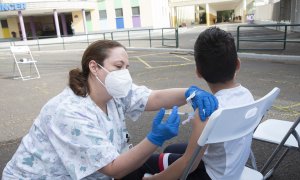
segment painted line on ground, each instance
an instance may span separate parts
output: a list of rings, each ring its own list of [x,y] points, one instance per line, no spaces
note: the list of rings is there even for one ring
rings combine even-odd
[[[146,65],[147,68],[152,68],[152,66],[150,65],[141,58],[137,56],[136,58],[145,65]]]
[[[174,56],[181,58],[187,61],[191,62],[192,60],[189,59],[185,57],[174,54]]]
[[[172,67],[176,67],[190,65],[195,63],[182,63],[184,64],[180,64],[168,65],[163,66],[149,67],[145,67],[148,69],[155,69],[159,68]]]
[[[133,57],[142,57],[154,55],[163,54],[167,54],[170,52],[164,52],[160,53],[154,53],[142,55],[130,56]],[[130,51],[127,52],[130,53]]]

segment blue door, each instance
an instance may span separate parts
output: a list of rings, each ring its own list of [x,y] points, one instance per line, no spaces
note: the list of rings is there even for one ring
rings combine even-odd
[[[119,29],[123,29],[124,27],[124,18],[122,17],[118,17],[120,18],[116,18],[116,28]]]

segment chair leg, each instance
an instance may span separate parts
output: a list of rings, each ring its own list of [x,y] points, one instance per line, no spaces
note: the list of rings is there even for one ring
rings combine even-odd
[[[289,148],[286,148],[284,152],[282,154],[279,159],[271,169],[264,175],[264,179],[268,179],[273,173],[283,159],[285,157],[289,150]],[[262,174],[265,171],[272,161],[277,153],[279,152],[277,150],[276,152],[277,148],[274,152],[267,161],[264,165],[261,171]]]
[[[284,147],[284,145],[287,140],[290,136],[292,133],[297,140],[298,140],[299,136],[295,130],[296,127],[300,121],[300,117],[296,122],[298,123],[294,123],[287,133],[281,141],[280,143],[276,148],[270,157],[268,158],[267,162],[266,162],[261,170],[261,173],[265,173],[264,172],[268,166],[269,166],[273,159],[277,154],[282,147]],[[283,158],[284,157],[288,150],[287,150],[283,153],[283,157],[280,158]]]
[[[253,152],[251,148],[250,154],[250,158],[252,167],[256,170],[258,170],[256,160]]]

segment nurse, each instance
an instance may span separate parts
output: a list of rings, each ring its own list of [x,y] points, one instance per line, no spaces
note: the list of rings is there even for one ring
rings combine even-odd
[[[46,103],[27,134],[23,139],[13,157],[7,164],[3,172],[2,180],[13,179],[101,179],[122,178],[142,165],[150,157],[153,152],[167,140],[178,134],[179,120],[176,107],[186,103],[185,96],[187,89],[179,88],[160,90],[151,90],[144,86],[138,86],[133,83],[128,69],[129,65],[128,56],[124,47],[119,42],[108,40],[100,40],[91,44],[84,52],[81,63],[82,69],[74,69],[69,72],[69,86],[56,96]],[[161,109],[154,118],[152,128],[145,139],[130,149],[127,144],[127,130],[125,122],[126,118],[137,120],[143,111],[155,111]],[[192,100],[195,108],[200,107],[201,111],[201,117],[206,118],[216,109],[218,104],[214,96],[200,89],[195,89],[196,95]],[[172,108],[172,113],[166,121],[162,123],[165,108]]]

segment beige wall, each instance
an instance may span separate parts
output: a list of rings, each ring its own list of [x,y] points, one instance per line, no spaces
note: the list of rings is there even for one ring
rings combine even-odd
[[[84,33],[84,24],[82,15],[82,11],[74,11],[76,12],[72,12],[73,25],[75,33],[75,34],[80,33]],[[74,17],[77,16],[77,18]]]
[[[152,10],[151,14],[149,14],[150,17],[151,15],[153,20],[152,22],[152,26],[153,28],[157,28],[170,27],[169,6],[168,1],[166,0],[151,0],[152,2]]]
[[[17,36],[18,39],[20,37],[18,25],[18,17],[8,17],[7,20],[9,31],[11,35],[11,31],[12,33],[13,31],[16,32]]]
[[[236,7],[234,10],[235,17],[236,16],[242,16],[243,14],[243,1],[241,1]]]
[[[195,21],[195,6],[193,5],[194,6],[189,6],[177,7],[177,16],[178,26],[180,25],[187,24],[185,25],[190,25],[192,24],[190,23]]]
[[[112,29],[110,30],[116,29],[116,21],[114,2],[113,0],[108,0],[110,1],[106,1],[106,9],[107,15],[108,29]]]
[[[206,6],[206,22],[207,26],[211,26],[211,25],[215,24],[215,21],[217,17],[217,11],[214,9],[207,3]]]
[[[150,0],[140,0],[140,10],[141,26],[144,27],[152,27],[153,25],[152,12],[152,4]]]
[[[98,31],[102,30],[100,28],[100,24],[99,11],[97,10],[93,10],[89,12],[91,12],[91,19],[93,26],[93,31]]]
[[[123,3],[123,8],[124,24],[124,28],[132,28],[133,26],[132,17],[132,13],[130,0],[123,0],[122,5]]]
[[[2,27],[0,22],[0,38],[3,38]]]
[[[240,16],[242,17],[241,21],[244,22],[246,22],[246,11],[244,9],[244,2],[243,0],[241,1],[240,2],[236,7],[234,10],[235,17]],[[250,4],[250,1],[249,2]]]
[[[170,15],[171,27],[176,27],[177,25],[177,18],[176,11],[176,7],[170,7]]]

